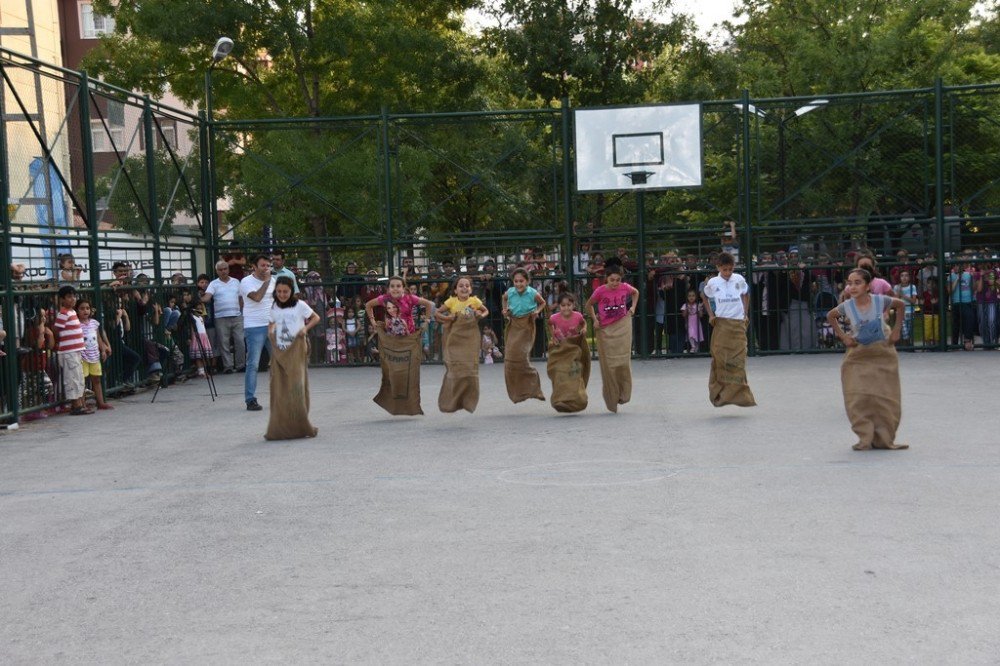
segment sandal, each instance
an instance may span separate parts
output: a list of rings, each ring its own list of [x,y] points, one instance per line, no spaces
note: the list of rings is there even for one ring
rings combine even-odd
[[[852,446],[852,449],[856,451],[871,450],[872,445],[866,443],[858,442]]]
[[[83,408],[75,408],[70,411],[70,415],[89,415],[94,413],[94,410]]]

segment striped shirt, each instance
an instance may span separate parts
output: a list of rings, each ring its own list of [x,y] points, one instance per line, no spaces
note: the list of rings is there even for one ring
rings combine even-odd
[[[85,348],[83,331],[75,311],[71,309],[60,309],[53,326],[58,335],[57,350],[60,353],[77,352],[82,352]]]

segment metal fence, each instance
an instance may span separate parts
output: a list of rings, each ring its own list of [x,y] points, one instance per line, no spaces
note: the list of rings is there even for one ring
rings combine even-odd
[[[720,251],[733,252],[752,287],[751,354],[835,351],[824,314],[839,298],[845,273],[861,255],[871,255],[890,286],[912,297],[901,348],[942,350],[973,345],[996,348],[996,249],[1000,241],[1000,84],[795,98],[722,100],[702,103],[704,185],[697,189],[580,195],[574,188],[571,107],[437,114],[380,114],[360,117],[264,120],[220,119],[210,121],[73,73],[0,50],[3,184],[9,204],[2,212],[4,266],[24,265],[26,274],[17,281],[9,271],[0,286],[7,357],[0,368],[3,418],[59,401],[52,363],[29,351],[33,325],[54,314],[53,292],[63,280],[73,281],[100,307],[106,329],[118,331],[104,385],[112,392],[143,381],[158,365],[185,372],[191,362],[167,363],[175,346],[183,357],[189,336],[161,315],[173,297],[184,312],[185,286],[223,257],[235,265],[258,252],[281,248],[324,325],[315,329],[312,362],[327,365],[376,362],[362,301],[381,292],[388,274],[405,273],[418,294],[440,301],[454,275],[470,274],[492,314],[487,321],[503,346],[500,302],[511,268],[530,267],[533,283],[551,304],[566,290],[585,300],[602,277],[605,261],[619,260],[640,292],[634,351],[640,357],[706,353],[711,330],[696,301]],[[440,359],[440,330],[424,313],[426,354]],[[112,284],[111,267],[126,261],[131,275]],[[68,253],[79,269],[61,275],[59,257]],[[544,356],[546,330],[539,325],[535,356]],[[127,335],[119,322],[122,309],[131,316]]]

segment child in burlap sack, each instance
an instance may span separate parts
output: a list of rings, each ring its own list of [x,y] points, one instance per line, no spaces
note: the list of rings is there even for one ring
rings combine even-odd
[[[849,298],[828,312],[827,318],[836,335],[848,347],[841,368],[842,387],[847,414],[858,440],[853,446],[853,450],[886,449],[906,449],[909,445],[896,443],[895,438],[901,417],[901,392],[898,368],[898,356],[894,345],[900,338],[905,306],[901,299],[871,293],[872,274],[865,269],[855,269],[848,274],[846,288]],[[886,322],[886,315],[891,309],[894,314],[894,323],[891,330]],[[841,325],[841,317],[850,321],[850,333],[846,333]]]
[[[748,322],[749,290],[746,280],[735,272],[735,259],[730,253],[722,252],[717,259],[718,274],[706,281],[702,295],[703,307],[709,314],[709,324],[712,328],[710,347],[712,361],[709,383],[710,400],[714,406],[733,405],[748,407],[756,405],[754,396],[748,385],[746,373],[747,343],[746,329]]]

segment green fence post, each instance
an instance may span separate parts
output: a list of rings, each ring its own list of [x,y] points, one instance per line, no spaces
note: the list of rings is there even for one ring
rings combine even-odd
[[[384,163],[384,203],[383,207],[385,218],[386,248],[386,265],[388,275],[393,275],[394,269],[394,259],[393,254],[394,248],[393,237],[394,233],[392,211],[393,202],[391,193],[392,189],[391,166],[391,153],[389,135],[389,115],[387,107],[383,106],[381,110],[381,125],[382,151]]]
[[[938,282],[939,296],[939,337],[938,348],[942,351],[947,350],[947,322],[950,317],[946,282],[950,276],[945,262],[944,249],[945,222],[943,209],[944,201],[944,188],[943,155],[944,146],[943,135],[943,85],[942,80],[939,76],[935,81],[934,92],[935,130],[935,222],[937,229],[937,246],[939,278]]]
[[[738,199],[738,214],[745,229],[744,237],[741,247],[741,254],[745,256],[746,280],[753,290],[753,243],[751,218],[753,209],[751,195],[752,162],[750,152],[750,90],[744,89],[742,97],[742,103],[743,109],[741,131],[742,155],[742,166],[744,182],[743,190]],[[748,355],[756,355],[756,344],[754,328],[751,324],[748,328]],[[752,314],[748,312],[748,317]]]
[[[199,122],[198,126],[199,134],[201,210],[202,230],[205,243],[205,250],[206,272],[209,276],[214,278],[214,264],[217,254],[216,247],[217,237],[215,232],[214,219],[211,213],[210,193],[209,188],[208,135],[207,113],[205,109],[199,113]]]
[[[561,99],[562,141],[563,198],[564,210],[565,242],[565,274],[571,290],[575,291],[574,258],[573,237],[574,231],[573,227],[574,223],[572,187],[571,142],[570,124],[571,120],[570,101],[565,97]]]
[[[10,193],[6,112],[6,92],[2,87],[6,85],[4,77],[0,75],[0,200],[0,223],[3,232],[2,247],[0,259],[3,263],[3,288],[6,296],[3,300],[2,315],[7,335],[4,343],[6,356],[2,359],[6,368],[6,385],[4,389],[8,396],[9,408],[14,424],[19,420],[19,400],[17,374],[17,330],[14,318],[14,298],[12,273],[10,269],[12,262],[11,242],[12,231],[8,206]],[[4,73],[4,64],[0,60],[0,74]]]
[[[81,125],[81,136],[83,152],[83,164],[86,216],[90,240],[88,251],[89,271],[93,293],[95,310],[102,302],[102,298],[100,282],[100,263],[97,202],[93,164],[93,151],[92,136],[89,130],[91,121],[89,108],[90,96],[89,77],[85,71],[81,71],[79,97],[79,113]]]
[[[154,282],[159,287],[162,277],[160,238],[161,226],[158,211],[156,184],[156,170],[153,125],[153,115],[151,103],[149,96],[144,96],[143,120],[144,126],[145,153],[147,177],[147,204],[149,212],[150,225],[153,238]]]

